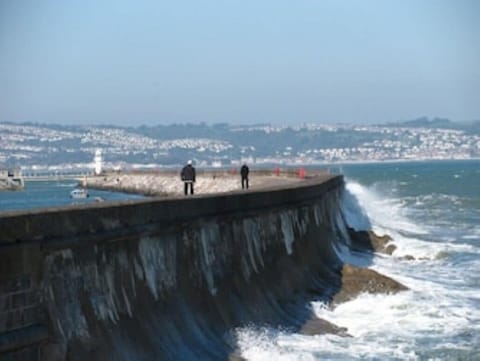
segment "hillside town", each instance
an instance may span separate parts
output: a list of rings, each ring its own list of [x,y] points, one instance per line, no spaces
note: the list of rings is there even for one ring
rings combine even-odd
[[[202,125],[202,136],[185,131],[185,127],[167,138],[148,134],[149,129],[141,131],[135,128],[107,127],[103,126],[75,127],[29,124],[0,123],[0,166],[27,169],[58,168],[87,168],[91,166],[94,152],[100,149],[104,157],[106,167],[114,168],[131,167],[168,167],[180,165],[187,159],[194,159],[196,164],[206,167],[230,167],[244,162],[260,165],[276,164],[281,165],[312,165],[329,163],[464,159],[480,158],[480,136],[456,129],[368,125],[305,124],[294,126],[260,125],[238,126],[217,126]],[[212,137],[204,136],[211,132]]]

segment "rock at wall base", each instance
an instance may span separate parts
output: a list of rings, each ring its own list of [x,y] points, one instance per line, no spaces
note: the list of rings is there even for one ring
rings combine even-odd
[[[300,333],[304,335],[311,335],[309,336],[317,335],[332,334],[337,335],[343,337],[353,337],[347,332],[347,328],[338,326],[330,322],[319,318],[314,316],[308,320],[301,329]]]
[[[332,306],[336,306],[340,303],[353,299],[362,293],[381,294],[393,294],[407,289],[409,288],[396,281],[373,270],[369,269],[356,267],[351,265],[345,264],[341,270],[342,284],[340,291],[335,295],[331,303]]]
[[[409,261],[416,260],[416,258],[410,255],[406,255],[404,256],[403,256],[398,259],[403,260]]]
[[[397,247],[393,244],[389,244],[393,239],[388,235],[379,236],[372,231],[371,230],[367,231],[357,231],[352,228],[348,228],[348,232],[351,240],[352,240],[352,247],[354,250],[365,251],[377,252],[386,254],[391,255],[395,251]]]
[[[231,354],[230,354],[228,358],[228,361],[247,361],[247,359],[246,359],[239,354],[240,353],[235,352]]]

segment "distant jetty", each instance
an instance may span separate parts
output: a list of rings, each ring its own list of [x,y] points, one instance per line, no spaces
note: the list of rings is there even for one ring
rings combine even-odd
[[[79,186],[86,188],[90,188],[120,192],[141,194],[148,196],[153,196],[174,197],[183,195],[183,183],[180,178],[179,172],[166,171],[156,172],[149,171],[149,172],[118,172],[105,173],[101,175],[86,177],[80,180]],[[197,179],[195,185],[195,194],[207,194],[229,192],[241,190],[241,180],[240,175],[230,171],[220,171],[201,171],[197,173]],[[250,183],[251,189],[271,188],[277,186],[285,186],[303,180],[296,171],[282,172],[277,174],[271,171],[262,170],[260,171],[252,171],[250,175]],[[316,171],[317,176],[321,174],[325,175],[327,171],[323,172]]]
[[[22,173],[20,169],[0,169],[0,191],[13,190],[20,190],[24,188],[24,179]]]

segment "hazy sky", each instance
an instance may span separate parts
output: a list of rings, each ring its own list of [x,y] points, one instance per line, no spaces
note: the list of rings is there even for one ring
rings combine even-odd
[[[179,122],[280,123],[315,122],[382,122],[415,118],[423,115],[448,117],[454,120],[480,119],[480,0],[380,0],[376,1],[306,0],[195,0],[149,1],[93,0],[70,1],[56,0],[0,0],[0,121],[35,121],[39,122],[135,125]]]

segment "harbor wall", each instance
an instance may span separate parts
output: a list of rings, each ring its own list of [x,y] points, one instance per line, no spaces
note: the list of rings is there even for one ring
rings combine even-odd
[[[341,265],[333,249],[338,241],[339,204],[343,188],[342,176],[324,176],[273,189],[171,199],[150,199],[6,213],[0,214],[0,360],[86,360],[227,359],[237,349],[233,329],[250,324],[300,328],[311,315],[304,301],[313,294],[328,298],[339,286],[338,273]]]

